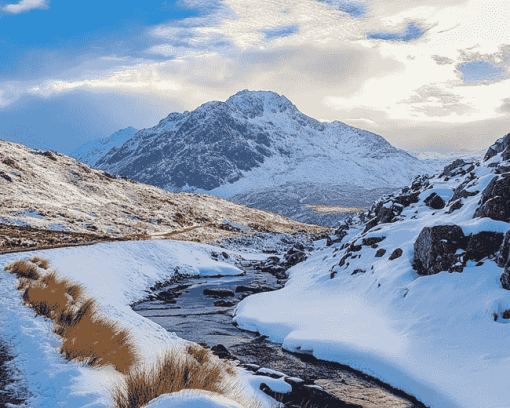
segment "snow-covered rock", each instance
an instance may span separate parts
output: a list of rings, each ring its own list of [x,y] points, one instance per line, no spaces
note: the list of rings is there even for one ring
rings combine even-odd
[[[99,168],[115,174],[123,174],[135,180],[155,185],[173,191],[206,191],[214,195],[279,213],[282,208],[267,208],[272,196],[285,197],[291,206],[302,210],[289,216],[298,220],[309,221],[313,213],[305,204],[345,205],[339,197],[335,197],[334,189],[344,189],[344,201],[349,201],[349,185],[369,191],[368,198],[364,197],[353,206],[369,206],[378,195],[370,194],[371,189],[394,189],[409,183],[414,176],[428,172],[432,169],[420,160],[393,146],[380,136],[339,122],[322,123],[303,114],[285,97],[272,92],[241,91],[224,102],[209,102],[191,112],[173,113],[152,128],[141,130],[117,149],[105,150],[95,164]],[[335,217],[330,215],[313,215],[317,220]]]
[[[382,198],[367,211],[353,216],[337,232],[343,239],[324,248],[287,271],[290,279],[282,290],[253,295],[238,304],[235,319],[241,328],[256,331],[282,343],[286,349],[345,364],[374,376],[413,395],[430,407],[471,408],[484,407],[507,408],[510,395],[507,380],[510,374],[510,266],[509,251],[510,223],[507,216],[510,205],[504,188],[510,169],[510,133],[489,149],[484,161],[457,161],[435,176],[417,178],[410,186]],[[445,204],[444,208],[431,208],[425,201],[435,193]]]

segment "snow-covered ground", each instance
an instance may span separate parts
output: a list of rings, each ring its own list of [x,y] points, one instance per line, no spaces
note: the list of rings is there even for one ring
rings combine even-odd
[[[177,271],[193,275],[235,275],[243,272],[235,266],[214,260],[209,255],[211,251],[220,249],[211,246],[191,243],[168,241],[146,241],[140,242],[105,243],[87,247],[64,248],[20,254],[4,255],[0,258],[0,330],[2,337],[11,347],[15,357],[11,364],[22,380],[19,384],[19,392],[29,396],[25,406],[33,408],[65,406],[70,407],[106,407],[109,403],[108,389],[120,376],[111,368],[94,369],[67,361],[57,352],[61,342],[52,332],[53,323],[41,317],[36,317],[31,309],[22,304],[20,293],[16,290],[17,278],[2,269],[10,262],[38,255],[50,259],[52,268],[57,269],[60,274],[84,285],[89,295],[97,299],[101,307],[100,314],[116,320],[131,330],[144,361],[149,362],[157,358],[163,350],[185,342],[173,333],[168,332],[158,325],[132,311],[129,305],[145,297],[148,289],[157,282],[169,279]],[[223,397],[196,394],[173,396],[170,400],[172,406],[214,408],[219,406],[236,407],[235,403]],[[256,393],[263,406],[269,406],[273,400],[258,391],[259,379],[242,371],[241,383],[248,398]],[[269,383],[279,381],[264,377],[264,382]],[[235,253],[221,248],[235,257]],[[250,255],[243,253],[244,259]],[[256,259],[261,257],[255,254]]]
[[[502,158],[498,155],[470,171],[466,164],[464,174],[431,178],[421,190],[418,202],[405,208],[393,223],[381,223],[363,235],[364,223],[358,219],[358,227],[352,227],[342,242],[323,249],[289,270],[290,279],[282,290],[254,295],[244,300],[237,307],[235,320],[241,328],[260,332],[279,342],[288,350],[312,354],[317,358],[339,362],[363,371],[407,392],[433,408],[477,408],[481,407],[502,408],[509,406],[510,392],[508,381],[510,374],[510,319],[502,318],[502,312],[510,308],[510,291],[503,289],[499,279],[503,271],[492,259],[485,259],[481,267],[472,261],[467,262],[462,273],[441,272],[431,276],[420,276],[412,267],[414,243],[423,228],[438,225],[459,225],[466,235],[483,231],[507,232],[510,227],[508,222],[473,217],[483,190],[497,174],[495,170]],[[475,195],[461,199],[462,207],[449,214],[449,205],[437,211],[425,205],[424,200],[435,192],[447,202],[463,181],[467,190]],[[386,237],[376,249],[368,245],[353,250],[345,265],[338,261],[351,250],[342,246],[344,242],[361,246],[361,238]],[[390,261],[389,256],[397,247],[403,251],[402,256]],[[386,209],[394,206],[391,197],[384,200]],[[377,249],[386,249],[386,256],[375,257]]]

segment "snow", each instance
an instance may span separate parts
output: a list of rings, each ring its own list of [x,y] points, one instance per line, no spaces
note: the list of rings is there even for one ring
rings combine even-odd
[[[499,280],[503,271],[492,260],[484,259],[483,265],[470,261],[461,273],[442,273],[420,277],[412,267],[413,245],[423,228],[438,225],[459,225],[466,235],[486,231],[507,232],[510,226],[507,222],[472,217],[480,202],[481,192],[495,175],[487,169],[487,162],[473,172],[479,176],[471,181],[473,191],[479,191],[476,195],[462,199],[463,207],[448,215],[448,206],[442,210],[431,210],[422,201],[434,191],[447,201],[458,186],[470,178],[469,174],[448,180],[437,177],[429,178],[430,186],[420,194],[420,202],[404,208],[397,222],[379,225],[363,237],[386,236],[377,246],[388,251],[382,258],[375,258],[376,249],[366,246],[346,260],[350,265],[338,266],[340,258],[349,250],[338,251],[343,243],[360,243],[364,225],[356,226],[355,222],[342,242],[323,249],[287,271],[290,279],[282,290],[252,295],[238,304],[235,319],[240,328],[257,332],[283,344],[284,349],[294,352],[311,354],[317,358],[342,363],[376,377],[414,396],[432,408],[475,408],[482,407],[501,408],[508,407],[510,392],[507,382],[510,371],[510,327],[507,319],[500,318],[503,311],[510,309],[510,291],[504,290]],[[387,257],[398,247],[404,254],[391,262]],[[366,272],[353,274],[358,268]]]
[[[245,231],[249,231],[250,229],[249,227],[236,224],[232,222],[227,220],[223,220],[222,223],[222,224],[226,225],[230,225],[230,226],[239,230]]]
[[[112,368],[94,369],[67,361],[57,352],[60,342],[51,330],[52,323],[41,317],[35,317],[33,311],[22,304],[20,293],[15,289],[17,281],[14,276],[3,270],[4,266],[13,261],[38,255],[49,259],[53,268],[57,269],[60,274],[82,284],[89,295],[98,300],[101,314],[119,321],[121,325],[130,329],[140,350],[142,358],[148,362],[157,358],[164,349],[186,342],[174,334],[168,332],[158,325],[132,311],[129,305],[144,298],[147,294],[146,290],[157,282],[167,280],[177,271],[192,275],[236,275],[243,272],[232,265],[214,260],[210,256],[211,251],[221,249],[208,245],[171,241],[143,241],[139,242],[105,243],[84,247],[63,248],[19,254],[3,255],[0,259],[0,327],[2,338],[6,339],[13,349],[15,357],[13,363],[25,378],[21,385],[30,394],[26,405],[32,408],[66,405],[72,407],[106,407],[109,403],[107,391],[108,385],[115,382],[118,375]],[[163,398],[157,406],[164,406],[168,398],[173,402],[192,404],[183,406],[218,407],[238,407],[233,403],[216,396],[198,394],[188,397],[183,395]],[[259,390],[250,386],[249,375],[245,373],[241,378],[249,394],[260,394]],[[263,406],[268,406],[270,400],[266,399]]]
[[[185,390],[175,393],[163,395],[156,399],[146,406],[148,408],[167,408],[169,407],[176,408],[242,408],[242,406],[224,397],[205,391],[192,390],[194,391]]]

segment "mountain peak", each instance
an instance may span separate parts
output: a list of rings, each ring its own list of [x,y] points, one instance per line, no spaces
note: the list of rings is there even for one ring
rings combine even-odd
[[[239,110],[248,115],[253,114],[256,116],[261,116],[265,112],[269,111],[273,113],[283,112],[289,109],[294,110],[298,109],[284,96],[271,91],[257,91],[243,90],[230,97],[225,103],[230,107]]]

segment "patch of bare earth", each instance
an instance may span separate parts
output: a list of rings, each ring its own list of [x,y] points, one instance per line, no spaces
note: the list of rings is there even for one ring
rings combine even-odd
[[[113,176],[103,171],[92,168],[70,157],[53,152],[36,151],[22,145],[0,140],[0,191],[2,198],[0,209],[0,252],[82,244],[90,242],[133,239],[174,239],[201,242],[214,242],[245,233],[231,224],[250,228],[250,232],[263,231],[285,233],[303,232],[313,234],[328,231],[325,227],[301,223],[270,212],[251,208],[206,194],[174,193],[152,186]]]
[[[357,213],[366,210],[365,208],[349,207],[332,206],[318,205],[305,205],[305,207],[307,207],[312,208],[315,213],[329,213],[334,214],[353,213]]]

